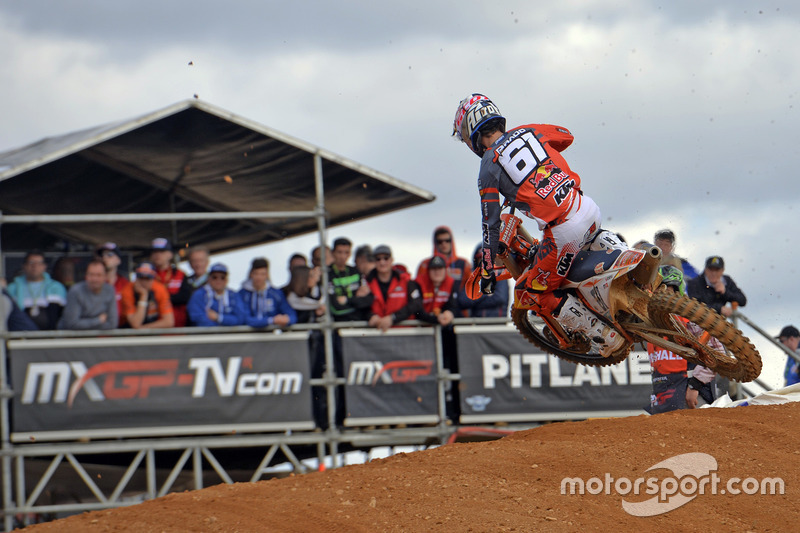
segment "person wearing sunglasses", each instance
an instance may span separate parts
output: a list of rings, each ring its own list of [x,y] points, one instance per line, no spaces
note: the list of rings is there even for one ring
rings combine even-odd
[[[174,315],[169,293],[166,287],[156,279],[157,274],[152,264],[143,261],[134,270],[135,280],[122,291],[122,308],[125,319],[123,326],[139,329],[155,329],[175,327]]]
[[[455,245],[452,232],[448,226],[440,226],[434,229],[433,238],[433,257],[437,256],[442,258],[446,265],[447,273],[455,282],[455,287],[461,287],[472,272],[471,264],[467,259],[460,257],[456,254]],[[427,272],[431,258],[422,261],[418,267],[417,272],[416,279],[424,278],[427,274]]]
[[[385,331],[403,320],[414,318],[423,309],[422,296],[419,286],[408,274],[393,268],[393,261],[391,249],[386,245],[379,245],[374,250],[376,262],[376,267],[367,277],[367,282],[374,296],[370,317],[368,321],[369,326]]]
[[[192,295],[187,306],[187,311],[192,324],[199,327],[228,326],[236,326],[245,324],[246,312],[239,296],[235,291],[228,289],[228,267],[221,263],[215,263],[209,268],[208,273],[207,283],[195,291]]]

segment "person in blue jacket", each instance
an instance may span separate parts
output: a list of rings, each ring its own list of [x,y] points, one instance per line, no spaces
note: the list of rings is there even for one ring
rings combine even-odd
[[[209,268],[207,284],[194,291],[187,305],[187,311],[192,324],[199,327],[245,325],[246,312],[239,296],[236,292],[227,288],[228,276],[228,269],[223,263],[216,263]]]
[[[264,258],[257,258],[252,261],[249,278],[243,285],[239,293],[245,312],[245,324],[257,328],[273,325],[281,327],[286,327],[297,322],[296,312],[288,303],[284,294],[280,289],[272,286],[269,280],[269,262]]]

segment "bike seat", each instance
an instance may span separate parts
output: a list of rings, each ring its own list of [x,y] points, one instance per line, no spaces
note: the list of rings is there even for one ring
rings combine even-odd
[[[583,251],[579,252],[574,259],[566,277],[569,282],[577,283],[610,269],[616,260],[623,251],[618,249],[617,250]]]

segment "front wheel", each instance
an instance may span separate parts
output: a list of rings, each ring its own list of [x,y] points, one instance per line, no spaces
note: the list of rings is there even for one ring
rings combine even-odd
[[[513,308],[511,312],[511,317],[518,331],[530,342],[545,352],[552,354],[572,363],[593,366],[606,366],[618,363],[626,359],[630,351],[631,345],[629,344],[607,357],[600,355],[594,344],[590,343],[577,344],[574,351],[569,351],[561,348],[557,340],[552,334],[544,321],[530,310]]]
[[[762,368],[761,358],[756,348],[742,333],[723,317],[701,302],[675,292],[654,293],[648,304],[648,313],[652,321],[658,326],[671,331],[668,340],[694,350],[696,357],[683,357],[688,360],[702,365],[730,379],[742,382],[748,382],[758,377]],[[724,351],[715,350],[708,346],[709,336],[716,337],[724,347]],[[707,334],[693,334],[682,318],[692,322]]]

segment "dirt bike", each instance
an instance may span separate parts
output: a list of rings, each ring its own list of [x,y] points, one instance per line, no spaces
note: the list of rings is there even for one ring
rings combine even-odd
[[[581,333],[568,332],[554,317],[535,312],[523,283],[514,290],[515,295],[511,318],[519,332],[530,342],[544,351],[574,363],[593,366],[606,366],[626,360],[634,344],[648,342],[671,351],[690,362],[704,366],[730,379],[746,383],[759,376],[762,366],[761,357],[753,344],[725,318],[701,302],[669,289],[663,284],[659,269],[662,250],[649,244],[640,249],[630,249],[610,231],[601,230],[584,249],[574,255],[561,290],[571,291],[608,326],[612,327],[627,340],[621,347],[602,356],[598,343]],[[512,212],[502,214],[498,257],[503,266],[495,265],[497,280],[524,278],[540,244],[521,225],[521,219],[515,216]],[[476,269],[467,284],[472,296],[479,296],[480,269]],[[707,344],[711,337],[718,339],[725,348],[724,352],[712,349]],[[686,324],[688,319],[703,331],[699,335],[691,333]]]

